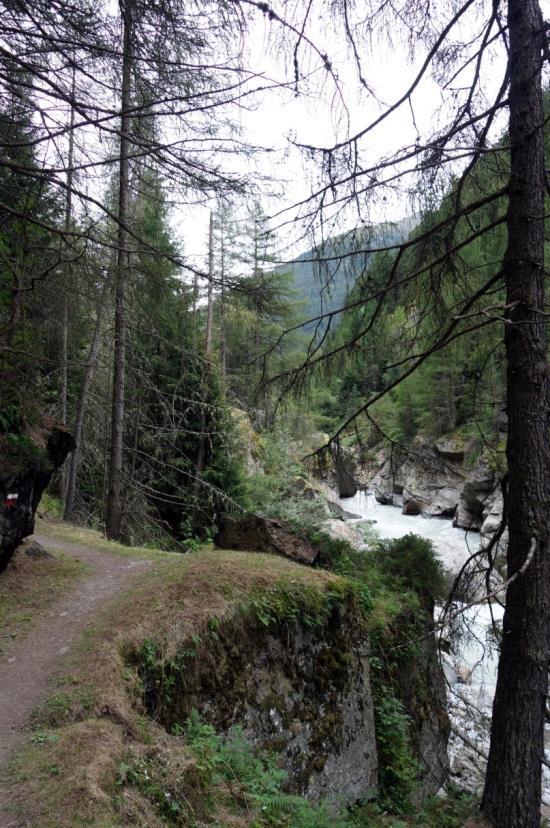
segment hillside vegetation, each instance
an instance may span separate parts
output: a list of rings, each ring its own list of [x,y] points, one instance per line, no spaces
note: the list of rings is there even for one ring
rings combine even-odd
[[[417,771],[408,717],[397,696],[401,653],[392,671],[377,666],[377,651],[389,655],[394,637],[413,636],[423,599],[413,591],[403,592],[404,574],[385,575],[373,559],[367,564],[347,547],[326,541],[323,554],[336,573],[300,566],[279,557],[205,549],[183,557],[145,549],[153,567],[93,620],[73,655],[66,662],[53,694],[34,712],[29,742],[11,764],[11,778],[21,814],[35,827],[67,828],[79,825],[114,826],[286,826],[295,828],[331,825],[362,827],[411,825],[462,826],[471,806],[467,800],[438,801],[419,814],[409,802]],[[373,639],[371,659],[383,797],[403,812],[401,817],[384,816],[374,803],[334,817],[334,810],[287,792],[276,751],[251,746],[236,730],[217,733],[209,722],[232,682],[229,664],[218,674],[215,661],[234,646],[236,675],[243,675],[240,665],[247,646],[260,653],[265,635],[292,641],[300,628],[321,642],[328,623],[341,625],[349,614],[356,634],[362,630]],[[202,668],[210,678],[196,699],[197,707],[209,697],[216,703],[200,715],[188,700],[186,716],[174,719],[170,712],[171,698],[184,700],[177,683],[195,681]],[[48,523],[49,534],[124,556],[131,553],[86,531]],[[331,669],[347,669],[344,660]]]

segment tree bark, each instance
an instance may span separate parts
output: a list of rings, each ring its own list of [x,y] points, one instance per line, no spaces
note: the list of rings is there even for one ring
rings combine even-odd
[[[200,489],[200,479],[205,466],[206,446],[206,431],[207,417],[206,402],[208,394],[209,361],[211,357],[213,330],[213,269],[214,257],[213,244],[214,240],[213,231],[213,214],[211,211],[209,225],[208,272],[208,287],[207,310],[205,340],[205,364],[201,388],[201,405],[200,430],[197,455],[195,491]]]
[[[211,210],[209,224],[209,237],[208,260],[208,281],[207,304],[206,332],[205,337],[205,356],[207,360],[210,358],[213,340],[213,257],[214,253],[213,222],[213,214]]]
[[[61,342],[60,399],[60,418],[63,423],[67,424],[68,412],[68,344],[69,322],[69,294],[70,282],[72,273],[70,264],[66,260],[63,267],[64,275],[62,287]],[[64,224],[65,235],[69,233],[72,217],[72,192],[74,172],[74,136],[75,108],[71,101],[69,129],[69,141],[66,179],[67,183]],[[62,503],[66,502],[68,483],[66,464],[61,468],[61,493]],[[75,96],[75,82],[76,68],[73,64],[71,91],[72,101]],[[61,252],[66,244],[66,240],[61,242]]]
[[[225,377],[227,370],[227,350],[225,324],[225,242],[224,225],[222,220],[221,230],[220,253],[220,279],[221,287],[219,300],[220,314],[220,360],[222,376]]]
[[[542,18],[537,0],[508,0],[508,18],[510,45],[510,124],[511,164],[507,223],[509,240],[503,264],[510,318],[504,329],[507,359],[509,545],[507,554],[508,576],[525,569],[508,588],[491,733],[491,739],[482,810],[489,823],[498,828],[538,828],[540,821],[541,789],[541,760],[544,754],[544,721],[550,657],[550,557],[549,553],[550,489],[549,389],[544,322],[544,174],[543,111],[541,80]]]
[[[74,437],[76,446],[71,455],[71,460],[68,475],[64,514],[64,521],[70,521],[73,517],[76,488],[84,423],[87,411],[89,391],[94,373],[97,366],[103,308],[109,289],[109,281],[106,277],[97,306],[96,319],[87,362],[85,368],[78,401],[74,429]]]
[[[120,538],[122,512],[121,500],[125,399],[126,282],[129,265],[129,237],[127,229],[129,214],[129,179],[130,119],[133,19],[133,0],[121,0],[120,6],[123,29],[123,39],[120,138],[118,217],[115,308],[113,390],[111,427],[109,482],[106,516],[106,533],[109,538],[116,539]]]

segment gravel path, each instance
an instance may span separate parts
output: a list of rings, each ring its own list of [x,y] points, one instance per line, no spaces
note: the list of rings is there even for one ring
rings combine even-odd
[[[25,728],[34,707],[49,694],[52,679],[61,670],[65,656],[99,609],[128,584],[132,577],[150,565],[150,561],[138,561],[104,552],[85,546],[56,540],[40,534],[32,537],[51,553],[58,551],[88,564],[90,572],[45,612],[40,614],[31,630],[4,655],[0,659],[0,828],[20,828],[20,823],[9,814],[9,789],[1,780],[5,775],[2,770],[14,750],[22,744],[26,736]]]

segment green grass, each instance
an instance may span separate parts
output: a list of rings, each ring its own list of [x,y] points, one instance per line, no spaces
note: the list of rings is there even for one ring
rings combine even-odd
[[[146,547],[129,546],[108,540],[101,532],[90,528],[43,518],[36,518],[36,532],[61,541],[78,545],[89,546],[97,550],[139,560],[156,560],[172,556],[176,553],[163,551],[156,548]]]
[[[152,663],[169,662],[194,641],[200,656],[205,641],[231,619],[264,627],[301,618],[307,626],[320,625],[337,602],[352,601],[372,633],[393,634],[410,597],[397,599],[379,570],[374,572],[368,585],[363,559],[341,555],[331,563],[339,574],[303,567],[277,556],[206,549],[185,556],[113,544],[92,530],[47,522],[43,531],[64,541],[91,546],[101,551],[152,561],[151,569],[134,577],[131,586],[101,611],[82,637],[54,693],[34,712],[29,741],[12,763],[11,774],[19,809],[27,823],[45,828],[123,828],[130,825],[157,828],[168,825],[201,828],[374,828],[452,828],[477,826],[472,802],[457,797],[431,802],[423,810],[395,816],[372,804],[337,816],[298,797],[288,796],[282,789],[284,779],[274,755],[256,753],[238,734],[229,742],[198,721],[183,724],[178,732],[168,733],[142,714],[140,677],[127,658],[128,652],[149,654]],[[385,707],[386,724],[402,736],[402,710]],[[403,751],[399,739],[390,743],[389,750]]]

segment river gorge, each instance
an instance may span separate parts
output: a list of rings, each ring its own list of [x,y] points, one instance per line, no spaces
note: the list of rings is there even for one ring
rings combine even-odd
[[[486,602],[467,607],[461,602],[454,603],[450,611],[451,623],[447,623],[438,633],[440,644],[440,656],[447,687],[448,710],[452,728],[449,743],[449,756],[452,779],[461,787],[473,792],[481,793],[485,761],[488,751],[493,696],[495,691],[498,661],[498,640],[503,614],[503,607],[493,600],[490,605]],[[369,520],[380,539],[395,539],[412,532],[430,541],[446,572],[452,577],[457,574],[473,552],[480,548],[480,533],[457,528],[450,519],[402,514],[400,506],[379,504],[372,492],[361,490],[352,498],[340,498],[338,502],[348,512],[358,516],[345,522],[353,526]],[[543,766],[543,803],[547,809],[550,805],[550,770]],[[546,725],[546,745],[547,759],[550,746],[550,727]],[[435,614],[436,624],[442,609],[438,606]]]

